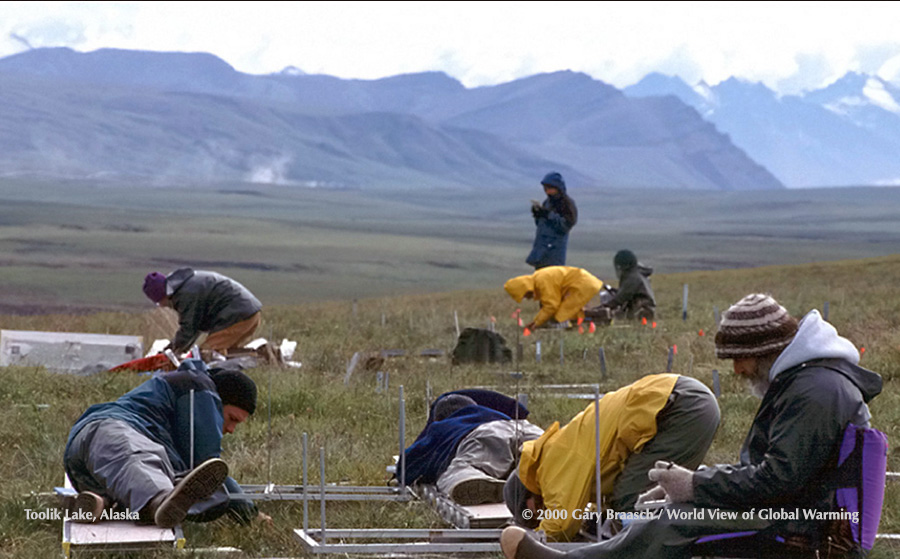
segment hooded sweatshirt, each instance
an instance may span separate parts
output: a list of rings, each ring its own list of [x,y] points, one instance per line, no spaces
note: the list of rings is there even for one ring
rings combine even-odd
[[[504,289],[517,302],[521,302],[528,291],[532,292],[535,300],[541,302],[541,309],[533,321],[535,326],[539,326],[552,318],[560,322],[583,316],[583,308],[600,290],[604,285],[602,281],[583,269],[565,266],[552,266],[535,271],[532,275],[513,278],[504,283]]]
[[[532,249],[525,261],[537,269],[549,266],[565,265],[569,230],[577,223],[577,208],[574,202],[567,194],[565,183],[553,185],[559,190],[556,195],[547,197],[541,206],[546,210],[546,215],[535,217],[536,233]]]
[[[832,480],[844,431],[850,422],[864,426],[869,418],[867,403],[882,391],[881,376],[858,366],[859,353],[850,341],[838,335],[834,327],[823,320],[817,311],[811,311],[800,322],[794,340],[782,351],[770,370],[771,384],[762,401],[741,450],[739,464],[714,466],[693,474],[695,505],[743,509],[786,506],[829,511],[835,508]],[[790,530],[813,532],[822,528],[821,523],[803,521],[791,525]]]

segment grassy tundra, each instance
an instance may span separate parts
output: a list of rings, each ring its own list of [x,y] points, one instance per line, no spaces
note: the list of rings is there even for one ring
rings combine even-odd
[[[531,269],[523,262],[533,241],[534,225],[528,207],[529,198],[544,198],[538,184],[471,192],[438,190],[348,191],[240,184],[173,188],[0,178],[0,313],[71,313],[86,309],[135,310],[149,307],[139,288],[143,276],[153,268],[166,272],[184,265],[219,271],[249,286],[267,306],[333,300],[347,300],[489,288]],[[618,249],[629,248],[659,273],[735,268],[890,255],[900,246],[900,225],[895,208],[900,207],[900,189],[857,188],[758,192],[638,191],[613,192],[572,188],[580,218],[570,237],[567,261],[613,283],[612,257]]]
[[[240,483],[300,483],[301,433],[309,433],[311,451],[326,448],[327,482],[367,485],[385,484],[385,467],[397,451],[397,386],[404,385],[407,411],[407,443],[423,428],[427,410],[426,386],[429,382],[434,394],[474,385],[494,385],[511,394],[515,392],[509,365],[451,367],[447,358],[429,359],[414,356],[423,348],[451,349],[455,339],[454,310],[462,326],[484,327],[492,317],[512,348],[518,338],[511,314],[517,308],[498,285],[490,289],[413,296],[361,298],[355,306],[348,301],[267,307],[263,334],[273,340],[287,338],[300,342],[295,358],[304,363],[301,369],[258,368],[248,372],[260,386],[260,404],[255,416],[224,441],[224,455]],[[861,364],[884,375],[884,391],[871,405],[875,426],[886,432],[891,440],[889,471],[900,471],[900,370],[900,305],[895,278],[900,277],[900,255],[855,261],[657,275],[652,279],[661,307],[657,328],[623,323],[588,334],[545,330],[525,339],[520,390],[530,394],[531,421],[545,427],[555,420],[566,421],[586,404],[582,401],[549,398],[534,386],[544,383],[600,383],[603,390],[615,389],[645,374],[665,370],[669,347],[678,346],[673,369],[710,384],[714,368],[722,372],[722,423],[706,462],[733,462],[758,404],[729,370],[730,362],[716,361],[713,347],[714,307],[722,310],[748,292],[770,292],[796,316],[829,302],[830,320],[840,332],[865,350]],[[89,377],[55,375],[38,368],[8,368],[0,385],[0,407],[6,411],[0,430],[0,557],[53,557],[59,550],[60,522],[26,521],[24,508],[42,508],[42,499],[31,493],[48,491],[62,481],[62,452],[68,428],[89,404],[114,399],[146,378],[127,374],[100,374]],[[274,518],[274,525],[237,529],[227,520],[185,527],[189,546],[235,546],[256,557],[302,555],[290,531],[301,526],[301,504],[271,502],[260,507]],[[168,334],[155,312],[66,315],[0,316],[1,328],[135,334],[152,339]],[[440,527],[440,520],[421,503],[329,503],[328,522],[331,527]],[[375,393],[375,373],[357,371],[346,386],[343,381],[347,363],[355,351],[405,348],[407,356],[388,359],[381,369],[390,373],[390,394]],[[880,532],[900,534],[900,482],[888,485]],[[880,540],[872,557],[900,557],[898,545]],[[682,286],[690,285],[690,311],[686,322],[681,319]],[[608,364],[608,377],[601,380],[597,352],[603,346]],[[542,340],[543,362],[535,363],[534,341]],[[318,526],[318,506],[311,506],[310,525]],[[532,303],[521,307],[525,317],[537,311]],[[310,467],[311,483],[318,483],[318,468]],[[560,364],[560,342],[565,361]],[[271,413],[271,437],[267,420]]]

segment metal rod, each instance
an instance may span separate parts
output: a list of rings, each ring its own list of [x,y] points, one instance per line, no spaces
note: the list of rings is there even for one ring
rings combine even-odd
[[[194,470],[195,460],[194,450],[195,442],[195,393],[195,389],[190,389],[190,469]]]
[[[536,349],[535,348],[536,353],[535,354],[536,360],[539,364],[541,361],[541,342],[538,340],[535,345]]]
[[[454,310],[454,319],[457,336],[458,338],[460,335],[460,329],[458,317],[458,314],[456,310]]]
[[[721,396],[721,392],[720,377],[718,369],[712,369],[713,391],[716,398],[718,398]]]
[[[564,365],[564,340],[562,332],[561,331],[559,338],[559,353],[560,365]]]
[[[321,538],[322,543],[325,543],[326,539],[326,509],[325,486],[325,451],[324,446],[320,446],[320,494]]]
[[[268,373],[268,388],[267,401],[268,423],[267,446],[267,485],[271,485],[272,471],[272,404],[272,368],[270,365]]]
[[[674,347],[670,347],[668,353],[667,365],[666,370],[667,373],[671,373],[672,371],[674,359]]]
[[[598,352],[599,362],[600,360],[601,379],[605,379],[607,375],[607,365],[605,357],[605,352],[603,347],[601,346]]]
[[[599,411],[600,391],[599,384],[595,386],[595,399],[594,403],[595,423],[595,457],[596,461],[595,466],[596,496],[596,512],[598,513],[597,530],[599,539],[599,528],[600,526],[599,515],[601,511],[601,461],[600,438],[600,418]]]
[[[687,321],[688,311],[688,284],[684,284],[683,291],[683,309],[682,315],[683,321]]]
[[[399,433],[399,458],[401,471],[400,480],[401,487],[406,487],[405,448],[405,410],[404,389],[403,385],[400,385],[399,390],[399,425],[398,429]]]
[[[304,432],[302,435],[302,460],[303,510],[303,530],[308,533],[308,457],[307,451],[308,447],[308,435]]]

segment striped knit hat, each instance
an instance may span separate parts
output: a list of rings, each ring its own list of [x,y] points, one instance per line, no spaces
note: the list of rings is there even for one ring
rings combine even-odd
[[[715,338],[716,356],[720,359],[729,359],[764,356],[779,352],[791,343],[798,329],[798,321],[790,315],[787,310],[771,297],[763,294],[752,294],[744,297],[724,312]]]

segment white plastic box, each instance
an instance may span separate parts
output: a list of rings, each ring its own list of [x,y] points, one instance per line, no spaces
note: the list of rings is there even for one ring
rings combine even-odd
[[[43,366],[49,370],[62,373],[89,374],[108,369],[143,356],[142,336],[130,336],[56,332],[0,330],[0,366],[20,365]]]

